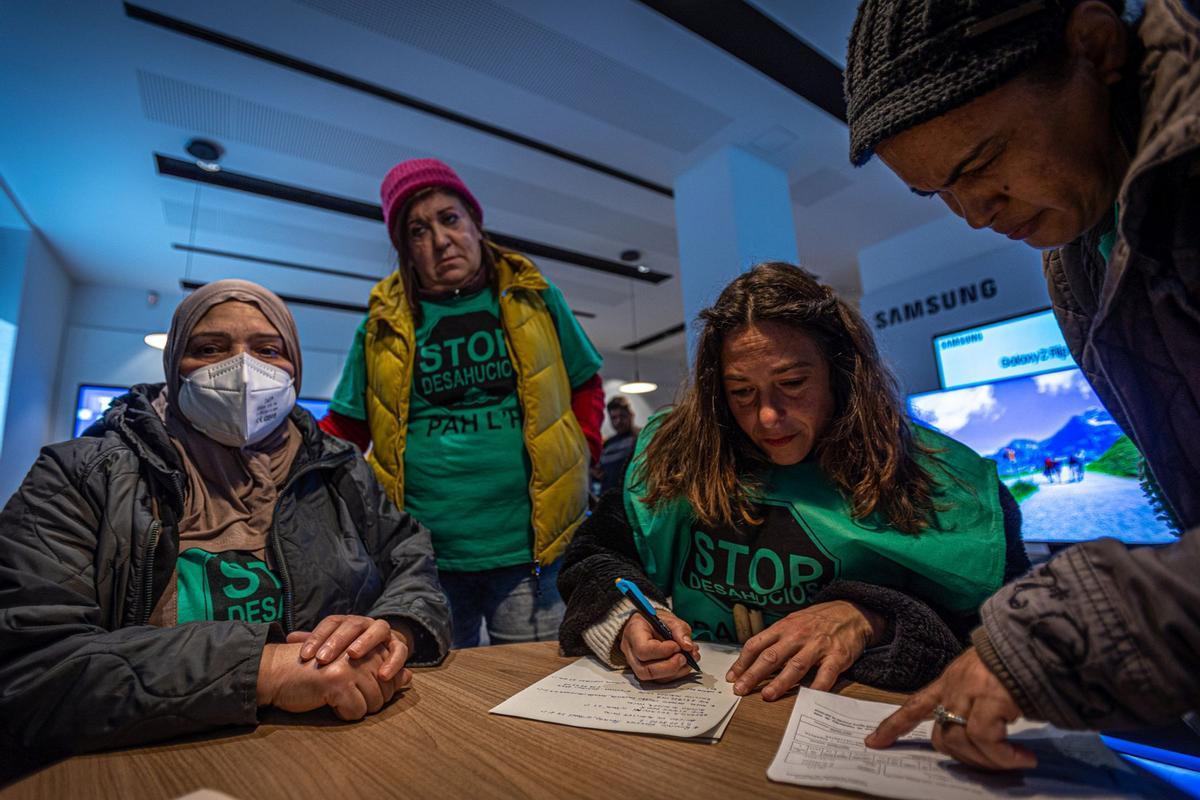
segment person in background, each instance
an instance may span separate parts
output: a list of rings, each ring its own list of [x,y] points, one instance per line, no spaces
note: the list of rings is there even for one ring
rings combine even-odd
[[[347,721],[377,711],[412,678],[407,665],[440,663],[449,648],[449,607],[437,583],[429,533],[390,502],[352,447],[320,431],[309,414],[293,404],[302,378],[301,352],[293,318],[277,295],[248,281],[224,280],[208,284],[187,297],[176,310],[164,353],[165,384],[136,385],[80,438],[46,447],[0,518],[0,752],[40,757],[137,744],[223,726],[256,724],[259,706],[301,712],[327,706]]]
[[[559,558],[588,508],[588,464],[599,455],[603,402],[601,359],[559,292],[525,256],[500,248],[485,237],[481,204],[449,166],[434,159],[401,162],[386,175],[381,188],[386,228],[398,255],[399,268],[371,291],[368,314],[359,325],[322,429],[356,443],[365,453],[391,500],[430,527],[442,583],[453,607],[454,647],[476,646],[483,622],[493,644],[554,639],[563,607],[555,585]]]
[[[689,673],[682,650],[699,653],[694,641],[746,642],[728,676],[741,696],[768,680],[762,698],[775,701],[813,672],[812,688],[828,690],[840,676],[892,689],[913,689],[931,678],[959,652],[982,599],[1029,566],[1020,538],[1020,511],[990,461],[937,432],[911,425],[862,316],[806,271],[786,263],[765,263],[735,279],[701,317],[694,376],[677,407],[655,415],[641,433],[622,491],[607,493],[567,550],[558,585],[568,603],[559,641],[568,656],[591,652],[613,667],[629,666],[642,681],[671,681]],[[613,585],[621,577],[637,582],[675,635],[663,642]]]
[[[632,455],[639,431],[634,425],[635,419],[634,412],[628,400],[620,395],[608,400],[607,407],[610,421],[614,430],[614,435],[605,441],[594,475],[598,476],[600,483],[600,494],[622,485],[625,468]]]
[[[1059,463],[1051,456],[1046,456],[1044,460],[1044,465],[1043,474],[1049,484],[1054,484],[1059,473]]]
[[[918,194],[938,197],[973,228],[987,228],[1042,250],[1052,308],[1072,353],[1102,402],[1143,454],[1152,499],[1185,532],[1200,524],[1200,281],[1200,21],[1194,1],[1147,0],[1137,25],[1125,22],[1121,0],[963,3],[952,0],[868,0],[861,5],[848,48],[846,80],[852,163],[863,164],[874,153]],[[1076,545],[1007,586],[985,603],[973,647],[869,737],[868,744],[883,748],[937,709],[967,721],[935,724],[933,745],[969,764],[990,768],[1030,767],[1037,761],[1030,751],[1006,740],[1006,723],[1020,715],[1068,728],[1124,728],[1165,723],[1200,705],[1200,536],[1193,531],[1166,547],[1129,549],[1111,538]]]
[[[1081,450],[1071,454],[1068,460],[1068,465],[1070,469],[1072,482],[1078,482],[1083,480],[1084,474],[1084,463],[1083,459],[1084,455]]]

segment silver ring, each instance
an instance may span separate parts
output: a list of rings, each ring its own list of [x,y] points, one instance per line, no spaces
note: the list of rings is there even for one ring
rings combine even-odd
[[[966,718],[960,715],[951,712],[946,709],[944,705],[938,704],[933,711],[933,716],[935,721],[941,724],[954,724],[966,726],[967,722]]]

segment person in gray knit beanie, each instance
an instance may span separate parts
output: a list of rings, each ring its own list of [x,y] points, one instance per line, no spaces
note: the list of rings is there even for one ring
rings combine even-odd
[[[994,769],[1029,768],[1037,762],[1033,752],[1006,739],[1006,723],[1022,716],[1069,728],[1126,729],[1192,719],[1200,703],[1200,532],[1200,485],[1200,176],[1200,19],[1196,0],[1148,0],[1136,25],[1123,20],[1121,0],[864,0],[851,34],[845,71],[851,162],[860,166],[876,155],[918,195],[936,196],[973,228],[987,228],[1042,250],[1050,299],[1067,343],[1094,390],[1144,457],[1145,486],[1160,514],[1184,534],[1170,545],[1132,550],[1110,538],[1069,547],[986,600],[970,648],[867,738],[868,747],[887,747],[923,719],[933,717],[933,746],[972,766]]]
[[[876,145],[891,136],[961,106],[1012,79],[1062,43],[1067,13],[1063,2],[1012,0],[990,0],[983,2],[896,0],[863,3],[852,32],[846,66],[845,83],[851,138],[851,162],[858,167],[870,159]]]
[[[1108,212],[1129,158],[1111,118],[1110,88],[1121,82],[1132,38],[1119,16],[1121,2],[1065,0],[869,0],[862,5],[851,35],[845,75],[852,164],[861,165],[876,154],[919,195],[938,195],[973,227],[988,227],[1039,248],[1066,245]],[[1074,53],[1078,51],[1088,68],[1079,68]]]

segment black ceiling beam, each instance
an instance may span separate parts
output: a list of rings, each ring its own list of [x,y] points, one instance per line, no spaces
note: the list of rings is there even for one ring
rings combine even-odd
[[[821,53],[744,0],[639,0],[645,5],[740,60],[844,123],[847,119],[842,70]]]
[[[488,238],[500,245],[525,254],[547,258],[607,273],[615,276],[638,280],[653,284],[657,284],[669,279],[672,275],[647,268],[644,272],[629,264],[612,261],[591,255],[505,234],[489,229],[487,233]]]
[[[364,305],[347,303],[279,294],[276,295],[287,304],[304,305],[323,309],[363,314],[368,313],[368,307]],[[193,291],[202,287],[206,283],[196,281],[180,279],[180,288],[186,291]],[[580,318],[595,318],[596,314],[589,312],[571,309],[572,314]],[[250,257],[245,260],[289,266],[289,262],[276,262],[272,260]],[[215,254],[221,251],[208,251]]]
[[[667,339],[682,333],[687,329],[684,323],[680,323],[676,325],[645,337],[629,344],[623,346],[622,350],[631,352],[639,350],[663,340]]]
[[[295,71],[402,106],[517,144],[668,197],[674,197],[670,188],[612,166],[604,164],[553,145],[419,99],[273,50],[127,2],[123,6],[128,17]]]
[[[348,278],[373,283],[377,283],[383,276],[366,274],[275,259],[248,254],[189,245],[180,243],[172,243],[172,248],[181,251],[226,258],[243,261],[304,271],[338,277]]]
[[[383,221],[382,209],[378,205],[280,183],[224,169],[213,171],[205,170],[193,162],[155,153],[156,166],[159,174],[235,190],[270,198],[335,212],[379,222]]]
[[[301,305],[330,310],[354,313],[361,315],[366,314],[369,309],[366,305],[295,296],[276,293],[279,298],[289,305]],[[180,279],[180,288],[186,291],[193,291],[207,284],[202,282]]]
[[[381,206],[222,169],[211,171],[202,168],[193,162],[155,153],[155,162],[159,174],[240,191],[379,222],[384,221]],[[488,228],[487,236],[497,243],[530,255],[538,256],[631,279],[657,284],[670,278],[669,274],[646,268],[609,260],[583,253],[502,233]]]

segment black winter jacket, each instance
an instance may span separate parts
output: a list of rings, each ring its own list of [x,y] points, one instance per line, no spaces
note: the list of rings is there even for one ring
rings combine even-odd
[[[235,622],[197,622],[162,629],[145,624],[172,574],[178,552],[176,521],[182,513],[186,478],[161,420],[150,404],[163,388],[158,384],[134,386],[82,438],[47,446],[0,516],[0,751],[23,754],[22,760],[135,744],[222,726],[256,724],[256,680],[263,646],[293,630],[309,630],[329,614],[359,614],[408,622],[416,636],[411,664],[438,664],[449,647],[449,608],[437,579],[428,530],[394,507],[377,484],[368,465],[351,445],[321,432],[306,411],[297,407],[290,416],[304,438],[278,502],[268,545],[271,562],[283,585],[284,626]]]

